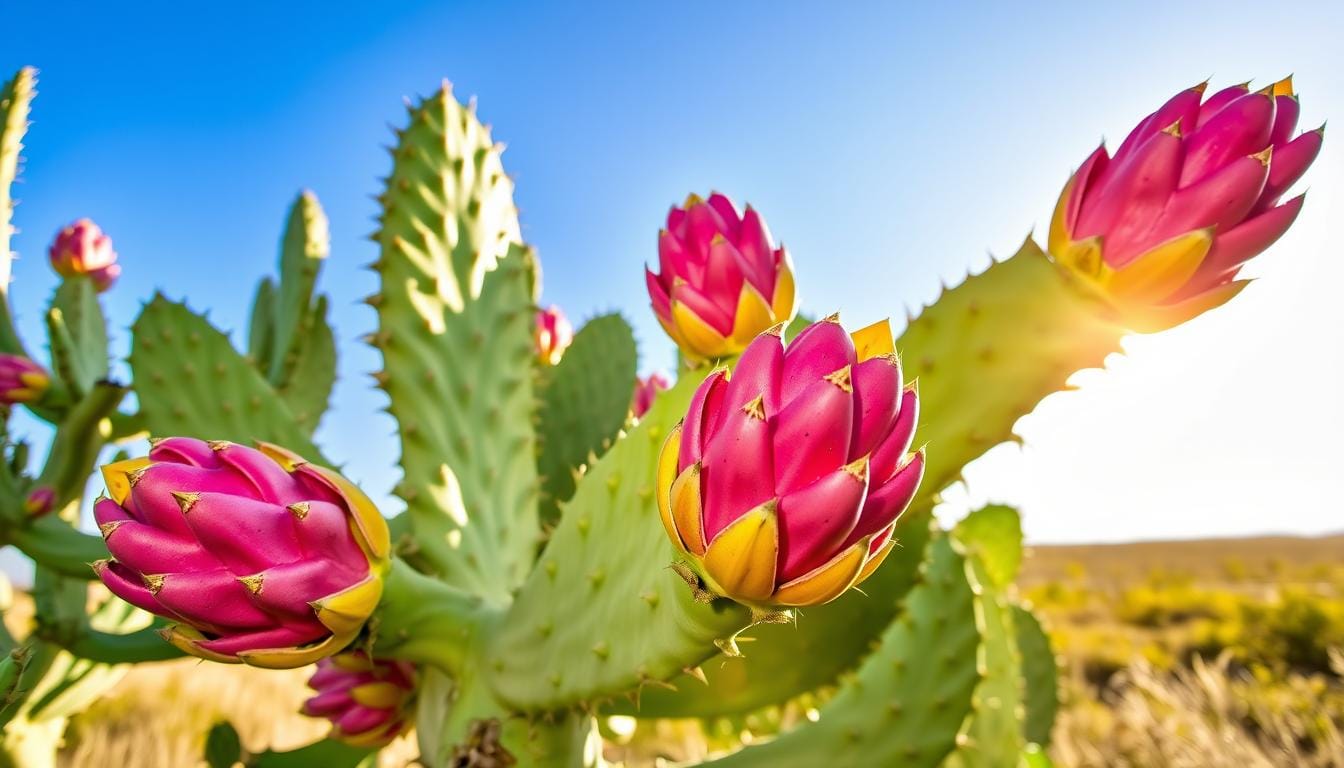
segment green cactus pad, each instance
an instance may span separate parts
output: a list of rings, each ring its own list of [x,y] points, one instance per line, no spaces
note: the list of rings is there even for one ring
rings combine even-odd
[[[383,353],[384,369],[377,377],[390,399],[390,411],[401,426],[403,479],[396,491],[405,501],[419,549],[409,555],[420,565],[497,603],[507,602],[510,590],[522,582],[534,559],[539,535],[533,410],[533,305],[537,280],[534,256],[520,245],[511,183],[500,164],[501,147],[494,144],[470,107],[461,106],[446,87],[412,108],[409,127],[402,131],[382,201],[384,210],[377,238],[382,252],[374,267],[381,277],[381,292],[369,299],[379,315],[379,329],[369,340]]]
[[[982,639],[978,662],[983,678],[975,690],[973,710],[964,723],[957,749],[945,763],[950,768],[1014,768],[1025,745],[1022,732],[1023,701],[1021,667],[1012,607],[1004,598],[1002,590],[1010,581],[999,580],[1006,574],[1010,580],[1021,558],[1021,535],[1013,537],[1017,515],[1010,507],[990,506],[972,513],[956,527],[953,535],[967,552],[967,574],[975,593],[976,616]]]
[[[544,521],[554,521],[559,515],[558,503],[571,499],[575,489],[575,473],[591,459],[603,455],[628,419],[637,365],[637,350],[631,327],[618,313],[592,318],[577,334],[558,365],[540,368],[539,384],[538,470],[542,477],[541,515]]]
[[[853,668],[900,610],[900,601],[917,581],[931,529],[931,516],[927,509],[907,511],[896,528],[897,545],[877,571],[860,587],[825,605],[796,610],[797,622],[754,626],[743,634],[753,639],[742,657],[705,665],[699,672],[704,675],[705,683],[686,674],[671,680],[676,689],[650,688],[644,692],[637,705],[623,700],[615,702],[610,711],[644,717],[709,717],[742,713],[788,700],[804,692],[833,683],[845,672]],[[796,663],[801,657],[809,660],[807,664]]]
[[[13,327],[8,300],[12,266],[11,238],[14,231],[12,220],[13,209],[12,186],[17,176],[23,137],[27,129],[31,101],[35,93],[36,71],[30,67],[24,67],[0,86],[0,353],[24,354],[23,347]]]
[[[1113,320],[1109,309],[1073,285],[1030,238],[1014,256],[944,292],[911,321],[896,345],[901,355],[907,377],[918,379],[922,418],[915,442],[927,444],[927,463],[921,494],[928,498],[959,479],[963,467],[999,443],[1014,439],[1013,426],[1047,395],[1067,388],[1066,381],[1078,370],[1101,366],[1108,354],[1120,351],[1119,341],[1125,330]]]
[[[300,194],[291,207],[282,241],[279,265],[279,282],[275,292],[274,331],[274,341],[267,377],[278,387],[283,387],[294,371],[302,347],[311,336],[307,331],[312,327],[314,309],[313,294],[320,266],[329,254],[329,232],[327,219],[315,195],[307,189]]]
[[[718,653],[715,641],[726,641],[749,622],[746,610],[723,599],[707,604],[695,602],[688,587],[670,567],[676,555],[662,526],[654,497],[653,468],[667,434],[683,414],[704,373],[685,372],[673,388],[660,394],[645,417],[582,476],[573,499],[562,507],[562,517],[536,567],[488,645],[486,664],[496,693],[507,704],[521,710],[551,710],[597,701],[672,677]]]
[[[277,389],[297,423],[311,435],[318,427],[321,417],[326,411],[336,377],[337,353],[334,334],[327,320],[328,304],[327,296],[319,296],[301,331],[303,342],[297,345],[294,361],[285,381]]]
[[[1054,722],[1059,707],[1058,690],[1058,670],[1055,656],[1049,638],[1036,616],[1026,607],[1015,605],[1013,609],[1013,620],[1019,652],[1021,656],[1025,717],[1023,723],[1023,736],[1029,742],[1044,747],[1049,745]]]
[[[327,463],[282,400],[259,372],[233,348],[228,338],[182,304],[157,295],[144,308],[132,328],[132,348],[130,361],[141,411],[151,435],[158,437],[181,436],[225,440],[246,444],[259,440],[282,445],[313,461]]]
[[[93,281],[84,275],[62,280],[53,297],[48,315],[51,349],[55,368],[63,377],[74,376],[73,380],[65,382],[76,392],[86,393],[95,382],[106,377],[108,373],[108,341],[104,318]]]
[[[865,659],[854,677],[843,683],[833,699],[821,708],[819,720],[802,725],[758,746],[750,746],[708,765],[724,768],[763,766],[781,768],[844,765],[920,767],[937,765],[955,746],[959,728],[971,707],[972,692],[980,678],[976,663],[976,649],[980,641],[966,561],[947,537],[937,537],[930,545],[922,581],[909,591],[901,617],[882,634],[878,649]],[[808,664],[809,658],[799,658],[794,663]]]
[[[258,368],[265,373],[269,371],[275,333],[274,320],[276,296],[276,288],[274,280],[269,277],[263,277],[259,282],[253,299],[248,330],[247,354]]]

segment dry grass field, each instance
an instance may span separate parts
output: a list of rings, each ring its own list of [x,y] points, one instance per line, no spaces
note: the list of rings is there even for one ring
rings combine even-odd
[[[1344,611],[1344,536],[1307,539],[1282,537],[1094,546],[1035,547],[1030,551],[1021,580],[1021,594],[1043,612],[1061,658],[1064,702],[1050,753],[1058,766],[1168,766],[1258,768],[1262,766],[1344,766]],[[73,719],[61,757],[62,766],[170,768],[197,765],[206,730],[222,718],[233,722],[249,750],[295,747],[325,732],[325,724],[297,715],[307,671],[271,672],[184,660],[132,669],[109,695]],[[383,766],[409,765],[417,750],[405,738],[385,754]],[[662,735],[672,740],[687,737],[685,727]]]

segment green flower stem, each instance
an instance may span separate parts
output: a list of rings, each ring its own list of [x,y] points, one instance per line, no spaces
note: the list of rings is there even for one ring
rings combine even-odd
[[[51,486],[56,492],[56,508],[62,508],[79,497],[103,447],[112,434],[111,417],[128,390],[125,386],[109,381],[100,381],[94,385],[91,391],[72,408],[58,427],[43,470],[37,481],[38,486]]]
[[[88,563],[107,557],[107,549],[102,537],[86,534],[78,531],[56,516],[47,516],[10,531],[4,537],[5,543],[12,544],[37,563],[61,575],[84,580],[92,580],[95,576]]]
[[[435,666],[451,674],[459,674],[480,630],[498,616],[498,612],[479,597],[465,592],[418,572],[402,560],[394,558],[385,580],[383,596],[373,622],[374,653],[379,656],[397,658]]]

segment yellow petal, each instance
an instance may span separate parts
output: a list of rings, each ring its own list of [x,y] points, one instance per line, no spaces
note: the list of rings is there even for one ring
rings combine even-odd
[[[1124,319],[1127,326],[1134,331],[1142,333],[1150,333],[1168,329],[1192,319],[1229,301],[1243,290],[1251,282],[1248,280],[1238,280],[1214,288],[1179,302],[1167,305],[1132,307],[1126,307]]]
[[[370,748],[383,746],[393,740],[400,732],[405,730],[405,723],[399,730],[387,731],[389,724],[385,723],[368,731],[357,733],[347,734],[334,727],[332,737],[344,743],[354,747]]]
[[[373,560],[380,562],[386,561],[390,555],[390,533],[386,521],[376,507],[360,489],[340,474],[327,468],[305,463],[295,471],[316,474],[339,492],[345,500],[352,514],[353,521],[367,551]]]
[[[744,281],[737,306],[732,334],[731,338],[736,346],[744,347],[763,331],[775,324],[771,308],[764,298],[750,283]]]
[[[1055,207],[1052,217],[1048,235],[1047,250],[1058,258],[1062,252],[1072,241],[1066,226],[1066,211],[1071,192],[1078,179],[1076,172],[1069,180],[1062,191]]]
[[[772,603],[788,606],[806,606],[823,604],[835,599],[854,584],[863,567],[870,539],[866,537],[832,558],[825,564],[781,586],[772,599]]]
[[[1101,238],[1093,237],[1084,240],[1067,242],[1057,250],[1052,250],[1058,263],[1083,276],[1094,280],[1101,279],[1104,274],[1109,274],[1109,269],[1105,264],[1102,258],[1102,247]]]
[[[792,320],[797,310],[796,283],[791,259],[786,250],[782,255],[781,261],[777,269],[776,279],[772,303],[772,309],[775,322],[788,322]]]
[[[132,486],[130,475],[149,466],[152,461],[147,457],[140,457],[116,462],[102,466],[101,471],[106,484],[109,496],[118,504],[124,504],[130,493]]]
[[[868,558],[854,583],[856,586],[861,583],[869,577],[883,561],[894,547],[896,542],[894,536],[889,536],[887,541],[877,552]]]
[[[197,643],[208,639],[201,633],[188,625],[174,624],[158,630],[158,634],[166,641],[185,653],[203,659],[223,663],[236,664],[242,661],[238,658],[222,654],[199,647]]]
[[[356,703],[369,708],[380,709],[389,709],[399,705],[403,697],[403,689],[393,683],[385,682],[373,682],[355,686],[350,689],[350,694]]]
[[[673,320],[684,343],[682,347],[683,351],[694,357],[701,359],[722,357],[733,353],[726,338],[682,303],[673,300],[672,305]]]
[[[726,597],[751,602],[763,602],[773,594],[778,548],[777,500],[771,500],[748,512],[718,533],[709,546],[703,561],[706,572]]]
[[[258,450],[281,466],[287,472],[292,472],[298,467],[308,463],[306,459],[290,450],[274,444],[256,440],[255,446]]]
[[[1285,78],[1274,83],[1272,87],[1272,94],[1275,96],[1294,96],[1292,78],[1292,74]]]
[[[1116,269],[1106,281],[1106,291],[1117,300],[1128,302],[1157,303],[1171,296],[1189,281],[1205,258],[1213,242],[1212,229],[1200,229],[1178,236],[1145,252],[1123,267]]]
[[[271,669],[292,669],[308,665],[339,652],[353,640],[356,633],[336,634],[315,645],[293,648],[268,649],[240,652],[237,656],[245,663],[252,666]]]
[[[331,657],[330,661],[334,666],[347,671],[372,671],[374,667],[371,659],[362,654],[354,653],[344,653]]]
[[[682,435],[682,426],[679,422],[670,432],[662,447],[658,460],[655,482],[656,487],[655,492],[659,513],[667,534],[679,551],[686,553],[684,548],[672,517],[670,500],[672,488],[677,476],[677,466]]]
[[[688,467],[673,483],[670,496],[671,502],[671,519],[684,549],[697,556],[704,555],[705,549],[701,519],[702,514],[701,497],[701,465],[697,463]]]
[[[50,379],[46,374],[39,372],[29,372],[19,374],[19,381],[23,384],[25,388],[39,393],[47,389],[50,383]]]
[[[862,362],[872,358],[895,353],[894,339],[888,319],[884,319],[860,329],[851,334],[856,349],[858,361]]]
[[[363,580],[341,591],[310,603],[319,621],[334,633],[357,632],[364,624],[377,606],[383,592],[383,583],[380,577],[371,573]]]

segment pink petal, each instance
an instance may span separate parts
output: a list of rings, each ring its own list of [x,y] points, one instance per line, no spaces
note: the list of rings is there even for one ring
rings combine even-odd
[[[912,443],[916,429],[919,410],[918,396],[915,388],[911,387],[904,390],[899,410],[890,430],[872,456],[870,467],[871,485],[876,486],[887,481],[908,452]]]
[[[924,470],[924,456],[922,452],[916,454],[907,465],[899,469],[893,477],[879,487],[870,488],[858,521],[841,548],[848,547],[865,536],[876,533],[891,525],[909,505],[918,489]]]
[[[1271,142],[1276,148],[1288,142],[1296,128],[1300,113],[1300,103],[1296,97],[1287,95],[1280,95],[1275,97],[1276,105],[1276,114],[1271,133]]]
[[[205,492],[200,493],[184,517],[194,536],[211,553],[220,560],[235,574],[247,575],[278,563],[290,562],[303,556],[296,528],[296,517],[283,506],[244,497]]]
[[[1113,156],[1114,161],[1120,162],[1154,135],[1169,128],[1174,124],[1178,124],[1181,133],[1192,132],[1195,128],[1202,96],[1201,88],[1187,88],[1170,98],[1165,104],[1136,126],[1122,143]]]
[[[1252,214],[1258,214],[1274,206],[1282,195],[1297,182],[1315,160],[1321,149],[1323,141],[1322,132],[1317,130],[1304,133],[1292,141],[1275,149],[1270,162],[1269,176],[1260,198],[1252,210]]]
[[[881,439],[887,435],[897,415],[902,395],[901,369],[894,357],[875,357],[855,365],[852,376],[856,417],[847,461],[853,461],[873,451]]]
[[[307,645],[324,638],[330,634],[322,625],[295,625],[227,635],[217,639],[199,643],[203,649],[226,655],[234,656],[241,652],[259,650],[293,648]]]
[[[715,370],[699,386],[694,394],[689,406],[687,415],[684,421],[678,460],[678,473],[702,459],[706,438],[710,431],[707,427],[718,417],[727,384],[724,370]]]
[[[847,460],[854,419],[854,400],[852,392],[824,378],[818,378],[795,399],[785,405],[782,411],[771,419],[774,435],[774,483],[777,493],[784,495],[805,487],[825,474],[839,469]]]
[[[1207,227],[1214,227],[1221,230],[1233,227],[1241,222],[1260,196],[1270,170],[1261,160],[1254,157],[1241,157],[1223,166],[1194,184],[1179,190],[1173,194],[1162,216],[1154,226],[1150,242],[1156,244],[1190,231]]]
[[[745,349],[730,376],[722,406],[719,410],[720,420],[728,413],[739,410],[758,396],[762,396],[766,417],[780,412],[780,381],[784,360],[784,346],[781,338],[768,334],[759,334]]]
[[[387,710],[373,709],[357,705],[348,711],[334,722],[343,733],[352,734],[359,734],[372,730],[385,724],[394,714],[394,710]]]
[[[154,614],[170,618],[180,618],[170,610],[158,602],[150,591],[144,584],[140,574],[117,562],[111,562],[101,569],[98,575],[103,584],[116,596],[137,607]]]
[[[217,469],[222,465],[215,453],[205,441],[187,437],[171,437],[154,443],[148,455],[152,462],[168,462],[184,464],[210,469]]]
[[[714,301],[688,283],[680,283],[673,286],[671,297],[672,301],[683,304],[707,324],[724,336],[730,335],[733,326],[734,315],[726,312]]]
[[[198,626],[257,628],[275,625],[275,620],[251,601],[246,587],[228,569],[220,568],[213,571],[169,574],[155,597],[161,605]]]
[[[362,573],[355,573],[333,561],[322,559],[311,559],[272,567],[260,572],[262,580],[260,589],[251,595],[251,600],[270,613],[281,613],[300,619],[307,619],[313,615],[313,610],[309,603],[330,596],[351,586],[367,575],[367,569]]]
[[[259,450],[246,446],[230,443],[223,446],[218,452],[220,460],[253,486],[257,497],[276,504],[287,504],[304,499],[301,486],[278,464]]]
[[[1203,127],[1212,117],[1220,112],[1230,104],[1248,93],[1250,88],[1245,84],[1239,84],[1222,89],[1205,101],[1200,110],[1195,129]],[[1187,129],[1183,133],[1189,134],[1194,131]]]
[[[226,494],[247,497],[255,493],[254,487],[234,472],[224,469],[204,469],[181,464],[160,463],[150,465],[136,482],[125,505],[126,510],[139,521],[172,533],[187,535],[191,531],[183,517],[180,505],[172,493],[177,492],[189,493],[206,490]]]
[[[709,248],[705,279],[703,286],[703,294],[726,316],[734,318],[744,279],[741,263],[741,258],[736,249],[728,240],[719,237],[712,242]],[[732,328],[730,323],[728,331]]]
[[[827,375],[847,365],[854,365],[858,361],[851,337],[837,322],[822,320],[805,328],[787,345],[782,379],[781,398],[786,407],[806,388]]]
[[[779,583],[790,581],[824,564],[839,552],[843,543],[857,522],[868,487],[866,480],[842,468],[824,476],[804,489],[782,496],[779,506],[779,572],[776,578]]]
[[[748,206],[742,220],[737,246],[744,259],[755,267],[747,276],[766,276],[767,280],[764,284],[752,281],[768,302],[773,300],[774,280],[776,258],[774,253],[773,242],[765,223],[756,210]]]
[[[1115,160],[1108,166],[1106,178],[1093,188],[1083,203],[1074,238],[1084,238],[1099,235],[1103,237],[1104,257],[1113,266],[1121,266],[1144,249],[1138,245],[1139,240],[1161,213],[1176,184],[1181,167],[1182,145],[1181,139],[1167,132],[1158,132],[1122,160]]]
[[[1216,237],[1211,250],[1190,282],[1178,293],[1178,298],[1192,296],[1224,282],[1227,277],[1247,261],[1265,250],[1287,231],[1300,212],[1304,200],[1304,196],[1299,196],[1271,209]]]
[[[692,263],[682,244],[667,230],[659,232],[658,247],[661,277],[665,285],[672,285],[676,277],[698,284],[703,281],[703,261]]]
[[[108,549],[116,560],[131,569],[143,574],[173,573],[191,570],[218,568],[220,564],[217,558],[204,550],[198,542],[186,535],[172,533],[134,521],[123,523],[105,539]]]
[[[1097,178],[1103,174],[1111,161],[1103,144],[1097,148],[1084,162],[1074,175],[1069,199],[1066,205],[1065,216],[1066,229],[1072,238],[1076,239],[1077,220],[1083,204],[1084,197],[1093,187]]]
[[[686,229],[686,236],[683,240],[690,255],[697,257],[703,261],[708,253],[709,247],[715,235],[727,234],[727,226],[717,212],[707,204],[700,203],[692,206],[687,210]]]
[[[1259,92],[1244,95],[1231,103],[1185,140],[1185,161],[1179,183],[1182,188],[1193,184],[1231,161],[1260,151],[1269,145],[1270,131],[1275,117],[1275,102],[1271,97]]]
[[[732,201],[726,196],[714,191],[705,202],[717,213],[725,225],[724,233],[730,241],[736,242],[740,234],[740,225],[742,218]]]
[[[668,324],[672,324],[672,318],[670,298],[658,277],[646,267],[646,283],[654,312],[659,318]]]
[[[356,703],[345,690],[330,690],[318,694],[308,699],[304,702],[302,710],[305,715],[312,717],[326,717],[345,710]]]
[[[761,419],[741,408],[726,412],[719,429],[709,437],[702,464],[702,493],[704,538],[707,542],[743,514],[774,497],[771,432],[768,420]]]

